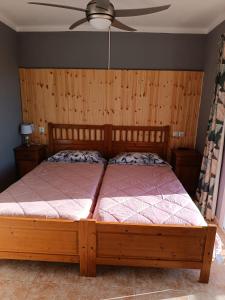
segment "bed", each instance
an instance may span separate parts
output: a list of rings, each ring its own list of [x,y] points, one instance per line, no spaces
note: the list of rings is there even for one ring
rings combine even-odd
[[[79,263],[80,258],[79,241],[79,220],[82,218],[87,218],[91,217],[102,178],[105,168],[104,164],[76,163],[58,163],[45,161],[6,190],[0,194],[0,259],[9,259],[34,260]],[[62,150],[91,150],[104,151],[104,126],[61,125],[53,124],[49,124],[49,155],[52,155]]]
[[[94,214],[92,220],[83,220],[84,231],[89,232],[86,244],[86,254],[81,263],[86,266],[86,273],[94,276],[96,271],[96,265],[114,265],[171,268],[201,269],[199,282],[208,283],[216,233],[216,225],[207,225],[197,208],[169,166],[153,166],[109,165],[106,170]],[[165,159],[167,156],[169,127],[126,127],[112,126],[110,131],[112,143],[109,148],[111,157],[123,151],[151,152],[156,153]]]
[[[172,170],[170,166],[155,166],[112,164],[107,167],[102,184],[93,218],[98,221],[139,224],[178,225],[203,226],[207,225],[203,217],[194,203],[181,184]]]
[[[75,221],[85,218],[91,217],[94,209],[97,192],[104,172],[104,164],[76,163],[51,162],[45,161],[10,187],[0,194],[0,216],[44,218],[45,219],[63,219]]]
[[[80,275],[91,276],[96,276],[96,265],[116,265],[150,267],[200,269],[200,282],[208,283],[216,232],[216,225],[203,226],[181,225],[123,223],[99,221],[92,218],[93,205],[97,199],[93,199],[85,212],[84,219],[80,219],[81,214],[77,217],[62,214],[63,218],[56,217],[53,212],[51,217],[47,219],[45,213],[24,216],[16,212],[12,215],[0,213],[0,259],[10,259],[33,260],[80,263]],[[49,153],[53,154],[61,150],[71,149],[80,150],[96,150],[101,152],[105,158],[109,158],[123,151],[154,152],[166,159],[168,154],[169,133],[170,127],[117,126],[107,125],[96,126],[88,125],[75,125],[49,124],[48,132],[49,140]],[[95,197],[100,189],[101,179],[99,179],[98,184],[95,184]],[[44,168],[42,163],[32,174],[38,173]],[[33,175],[29,174],[23,180],[29,180]],[[10,189],[15,188],[11,185]]]

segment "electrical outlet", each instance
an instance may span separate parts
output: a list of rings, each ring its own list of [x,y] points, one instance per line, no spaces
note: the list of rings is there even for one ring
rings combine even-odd
[[[39,132],[40,134],[44,134],[45,132],[45,128],[43,127],[39,127]]]
[[[179,131],[173,131],[173,137],[179,137]]]
[[[185,132],[181,131],[173,131],[173,137],[177,138],[181,138],[185,136]]]
[[[184,137],[185,136],[185,132],[181,131],[179,133],[179,137]]]

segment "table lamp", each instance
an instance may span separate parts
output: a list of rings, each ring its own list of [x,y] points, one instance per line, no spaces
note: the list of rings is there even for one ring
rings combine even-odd
[[[20,132],[23,137],[23,144],[28,147],[30,146],[30,136],[33,132],[33,124],[29,123],[22,123],[20,128]]]

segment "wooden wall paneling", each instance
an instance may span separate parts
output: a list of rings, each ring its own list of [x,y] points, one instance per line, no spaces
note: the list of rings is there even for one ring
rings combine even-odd
[[[127,103],[127,107],[130,106],[130,100],[133,95],[136,98],[136,103],[135,124],[133,125],[144,125],[145,120],[146,121],[148,122],[147,118],[148,114],[148,109],[147,109],[150,98],[148,99],[146,92],[146,86],[148,83],[148,79],[146,75],[146,72],[138,71],[135,74],[134,80],[133,82],[135,89],[133,94],[132,91],[129,87],[132,86],[130,82],[127,84],[126,89],[128,92]],[[132,110],[129,112],[128,110],[128,115],[132,115]],[[129,72],[129,75],[133,76],[132,72]],[[130,121],[130,125],[132,125],[131,120]]]
[[[202,84],[203,72],[179,71],[154,71],[126,70],[88,70],[66,69],[20,69],[20,76],[23,120],[34,123],[36,127],[33,139],[36,142],[47,143],[47,123],[91,124],[96,125],[108,124],[119,125],[150,125],[154,126],[171,125],[171,131],[170,148],[185,147],[194,147],[195,145]],[[172,131],[185,131],[185,136],[181,138],[172,138]],[[46,135],[39,135],[38,126],[46,127]]]
[[[171,111],[170,106],[171,96],[170,92],[171,92],[169,79],[173,77],[173,76],[172,72],[163,72],[159,78],[159,81],[156,90],[157,90],[157,94],[156,99],[158,99],[157,104],[155,108],[155,124],[158,125],[166,125],[170,124],[170,117],[167,111]],[[158,75],[159,77],[159,72]]]
[[[121,93],[120,95],[121,89],[121,83],[122,73],[121,71],[115,72],[113,69],[111,72],[110,70],[111,79],[111,102],[110,100],[111,106],[111,112],[112,118],[111,116],[112,123],[110,124],[114,124],[117,125],[118,123],[118,118],[121,113]],[[125,118],[121,118],[121,125],[123,125],[124,121]],[[113,85],[114,88],[112,88]]]
[[[177,127],[178,121],[177,119],[179,115],[179,101],[181,101],[181,90],[179,85],[180,77],[180,72],[176,72],[178,73],[174,74],[173,90],[172,97],[172,102],[171,111],[173,111],[173,113],[171,113],[171,123],[173,130],[174,131],[178,130],[178,125]],[[171,140],[170,139],[171,147],[175,147],[179,146],[177,144],[178,139],[173,138],[175,139]]]
[[[35,96],[35,105],[34,112],[36,116],[36,120],[35,124],[37,124],[37,126],[35,126],[35,137],[37,140],[40,136],[40,142],[43,143],[46,139],[47,135],[46,131],[45,134],[39,136],[39,127],[45,127],[47,131],[47,119],[52,116],[51,115],[52,110],[51,103],[51,98],[49,94],[49,77],[50,75],[46,72],[41,71],[40,69],[38,74],[37,80],[34,75],[34,81],[32,85],[33,93]],[[37,87],[35,87],[35,86],[35,81],[37,85]]]
[[[85,123],[84,103],[83,100],[82,95],[87,92],[86,91],[85,89],[82,93],[82,81],[84,80],[83,77],[82,70],[78,70],[75,76],[76,80],[74,83],[75,91],[75,95],[74,108],[76,112],[73,116],[73,114],[70,115],[70,119],[69,122],[76,124]],[[76,121],[76,122],[73,121],[77,120]]]

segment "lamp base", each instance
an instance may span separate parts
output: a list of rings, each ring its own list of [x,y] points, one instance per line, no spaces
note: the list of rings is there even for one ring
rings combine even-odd
[[[23,141],[24,146],[29,147],[30,147],[31,143],[30,145],[30,139],[29,135],[25,135],[24,138],[24,143]]]

